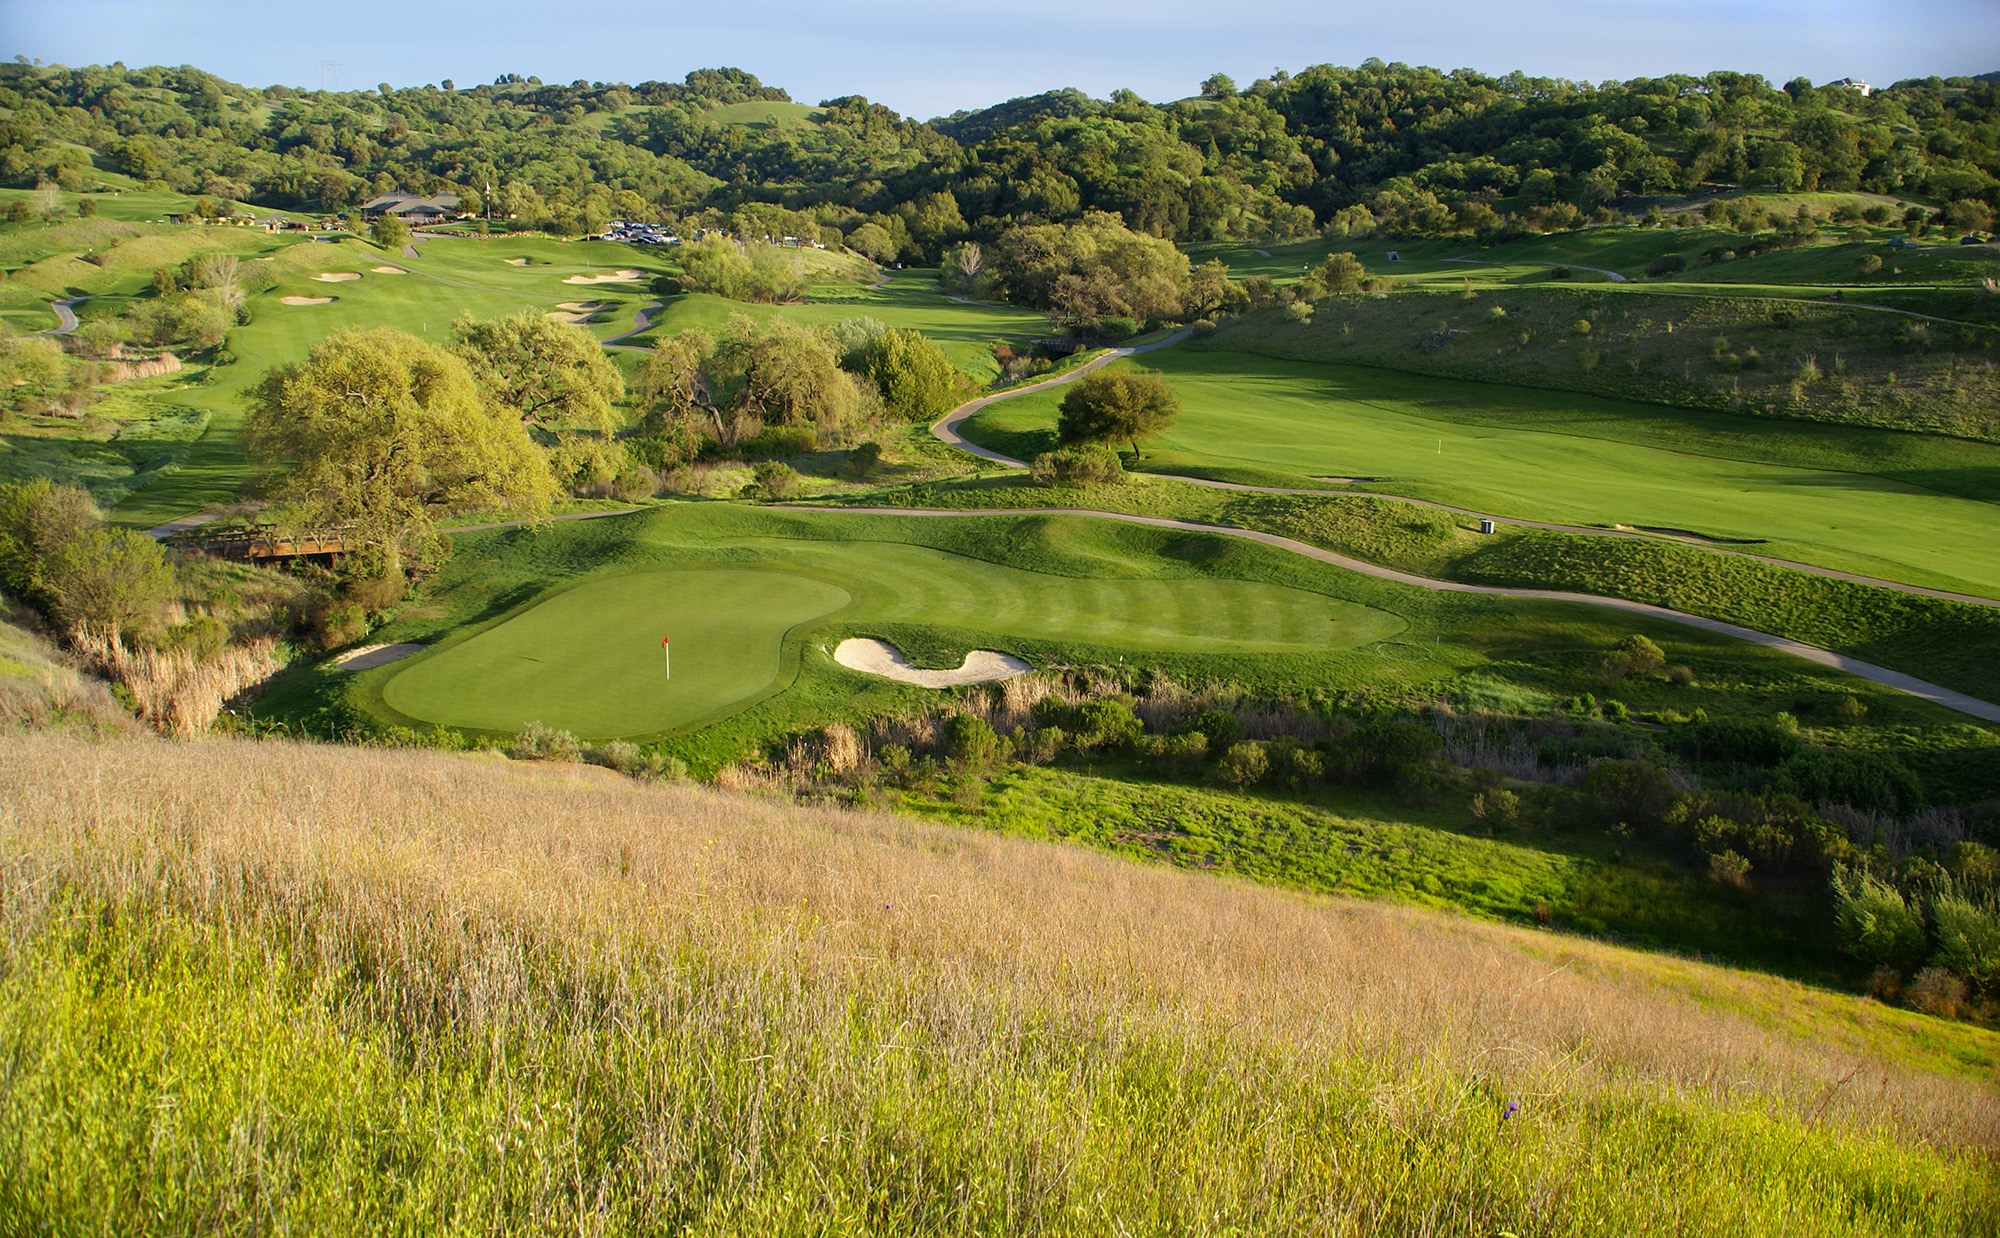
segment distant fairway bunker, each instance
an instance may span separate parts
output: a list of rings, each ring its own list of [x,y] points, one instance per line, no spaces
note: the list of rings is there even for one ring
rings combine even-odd
[[[500,624],[416,660],[384,685],[383,699],[394,709],[415,719],[481,731],[511,733],[532,720],[571,731],[586,739],[655,734],[691,726],[752,702],[779,683],[787,633],[800,624],[838,611],[852,600],[846,589],[791,571],[747,567],[648,570],[594,579],[557,594]],[[665,673],[661,638],[670,636],[674,655],[671,680]]]

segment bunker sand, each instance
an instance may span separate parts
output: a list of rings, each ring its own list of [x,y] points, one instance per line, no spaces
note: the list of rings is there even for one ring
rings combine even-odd
[[[970,651],[959,668],[948,670],[926,670],[912,667],[894,646],[874,638],[849,638],[838,644],[833,655],[836,662],[851,669],[929,688],[943,688],[1000,681],[1028,673],[1033,669],[1028,663],[1011,655],[985,650]]]

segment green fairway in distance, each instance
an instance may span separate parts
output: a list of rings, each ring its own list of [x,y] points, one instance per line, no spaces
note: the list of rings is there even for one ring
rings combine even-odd
[[[388,704],[411,717],[481,730],[512,731],[534,720],[593,739],[665,730],[699,721],[770,687],[781,669],[781,638],[795,624],[839,610],[850,596],[836,585],[794,573],[753,569],[719,568],[641,572],[607,577],[558,594],[511,620],[412,664],[384,688]],[[671,636],[677,657],[669,680],[661,638]]]
[[[1757,553],[1933,587],[2000,597],[2000,505],[1971,498],[2000,473],[2000,447],[1956,439],[1633,404],[1587,395],[1424,377],[1358,366],[1292,361],[1217,349],[1181,348],[1150,354],[1142,364],[1165,373],[1183,399],[1179,422],[1147,446],[1146,467],[1168,472],[1236,469],[1272,474],[1374,478],[1384,491],[1517,518],[1580,524],[1656,526],[1754,542]],[[973,441],[1018,454],[1048,449],[1062,392],[1054,389],[991,405],[963,426]]]

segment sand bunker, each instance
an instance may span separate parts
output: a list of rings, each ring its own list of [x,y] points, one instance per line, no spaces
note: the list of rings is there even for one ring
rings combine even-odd
[[[329,303],[338,299],[330,296],[311,297],[294,295],[281,297],[280,303],[289,306],[305,306]]]
[[[526,258],[511,258],[504,260],[507,264],[517,266],[527,266],[530,260]]]
[[[341,282],[362,279],[361,273],[355,272],[324,272],[315,275],[311,278],[323,282]]]
[[[1028,663],[1010,655],[984,650],[970,651],[961,666],[953,670],[926,670],[913,668],[894,646],[874,638],[851,638],[841,642],[832,655],[838,663],[849,668],[928,688],[941,688],[998,681],[1028,673],[1033,669]]]
[[[612,303],[604,301],[569,301],[558,303],[558,309],[574,312],[593,312],[607,307]]]
[[[408,273],[405,269],[393,266],[382,265],[371,268],[373,273],[403,275]]]
[[[609,282],[630,282],[645,278],[642,272],[630,269],[621,269],[615,272],[599,275],[573,275],[565,278],[562,282],[573,285],[585,285]]]
[[[337,669],[357,671],[388,664],[409,657],[425,648],[423,644],[407,643],[369,645],[348,652],[335,659],[332,664]]]

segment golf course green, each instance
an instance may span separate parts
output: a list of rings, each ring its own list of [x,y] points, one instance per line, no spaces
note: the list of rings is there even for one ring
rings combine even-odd
[[[762,564],[662,567],[591,577],[482,630],[403,663],[381,689],[384,703],[410,720],[509,733],[532,721],[573,731],[586,739],[649,735],[687,728],[754,702],[783,684],[786,634],[802,624],[838,615],[845,626],[865,633],[868,624],[919,624],[977,633],[1004,649],[1009,638],[1188,653],[1308,653],[1350,648],[1396,635],[1405,625],[1398,615],[1310,591],[1255,581],[1208,578],[1083,578],[1038,573],[924,547],[896,543],[755,538],[734,547]],[[666,680],[660,640],[672,638],[673,678]]]
[[[1294,361],[1185,345],[1147,355],[1143,364],[1167,375],[1183,401],[1178,423],[1147,446],[1146,468],[1246,480],[1333,476],[1371,479],[1378,490],[1520,519],[1691,530],[1711,537],[1755,542],[1757,553],[1926,586],[2000,597],[2000,504],[1980,499],[2000,492],[2000,445],[1860,427],[1773,422],[1615,401],[1593,396],[1408,375],[1365,367]],[[960,427],[975,442],[1024,458],[1051,446],[1061,389],[993,404]]]
[[[412,664],[388,683],[384,696],[393,707],[413,717],[463,727],[507,731],[536,720],[594,738],[668,729],[712,715],[767,688],[780,674],[782,637],[793,626],[847,606],[850,595],[832,584],[799,574],[752,569],[655,570],[611,577],[564,591],[506,622]],[[681,657],[670,678],[661,641],[669,636]]]

